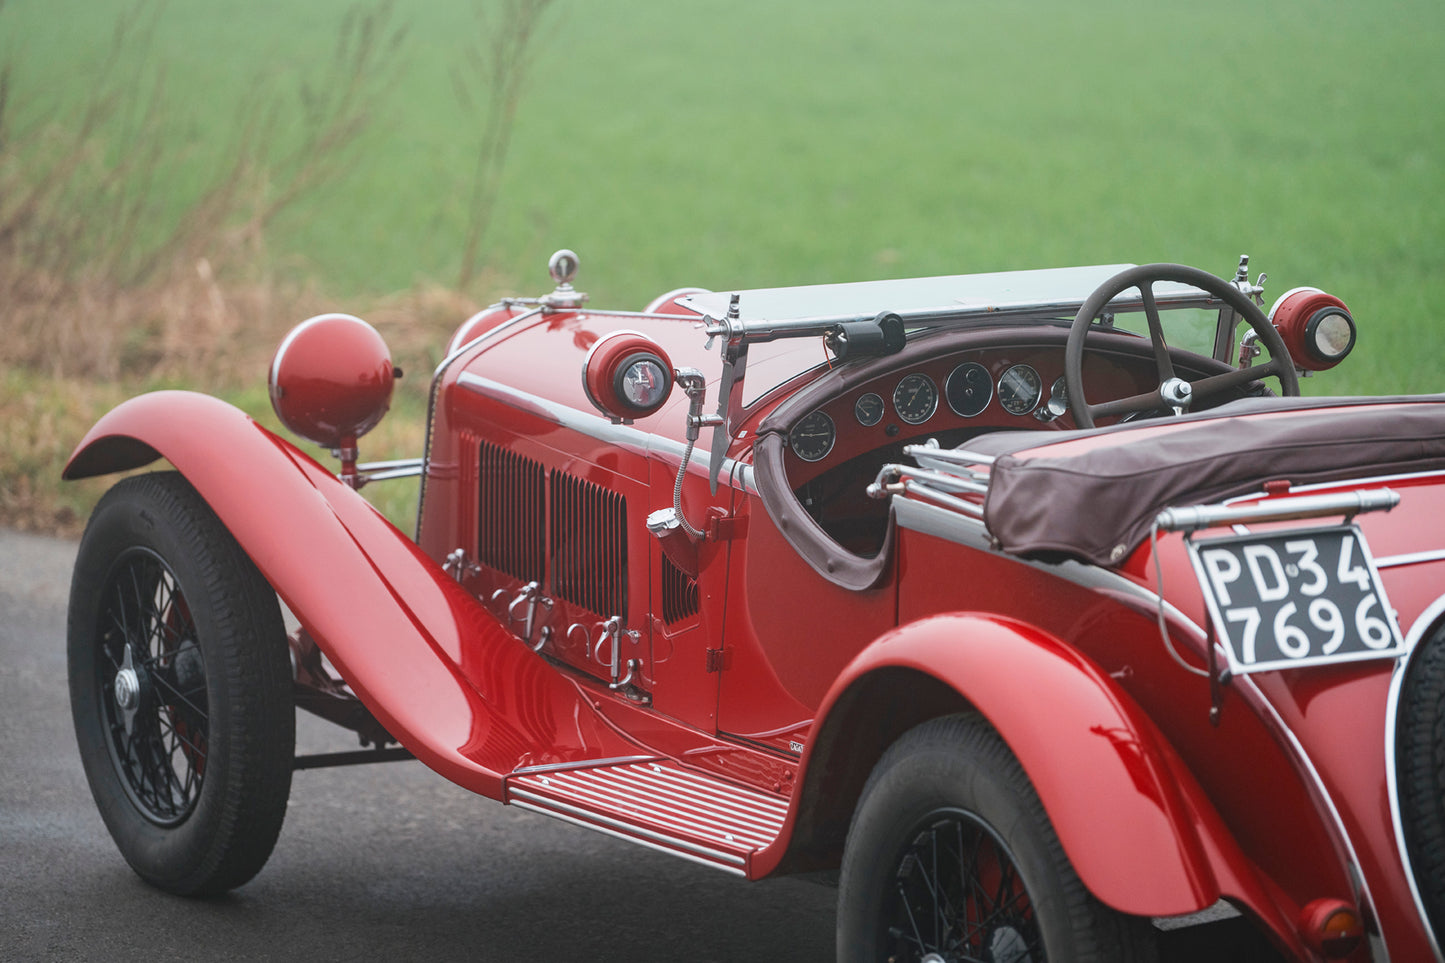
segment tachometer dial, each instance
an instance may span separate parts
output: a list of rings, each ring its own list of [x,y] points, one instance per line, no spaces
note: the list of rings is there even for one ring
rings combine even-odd
[[[1042,396],[1042,379],[1034,368],[1026,364],[1018,364],[1006,370],[1000,378],[998,387],[1000,403],[1007,413],[1018,415],[1028,415],[1039,403]]]
[[[816,462],[826,457],[832,450],[836,437],[835,425],[831,417],[823,411],[819,410],[811,413],[796,423],[790,434],[789,439],[792,450],[800,458],[809,462]]]
[[[880,395],[870,392],[859,397],[855,404],[855,417],[860,424],[866,427],[877,425],[881,420],[885,412],[885,403]]]
[[[913,425],[920,424],[930,418],[936,409],[939,396],[937,385],[927,376],[920,373],[913,373],[903,378],[893,392],[893,404],[900,418],[905,422]]]
[[[964,417],[975,417],[985,410],[992,398],[993,390],[992,379],[984,366],[973,361],[959,365],[951,372],[945,383],[945,396],[952,411]]]

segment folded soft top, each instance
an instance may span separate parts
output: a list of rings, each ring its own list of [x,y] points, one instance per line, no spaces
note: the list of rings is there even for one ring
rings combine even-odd
[[[969,441],[967,450],[995,457],[984,508],[984,523],[1005,552],[1027,556],[1068,555],[1106,566],[1126,559],[1147,535],[1156,513],[1167,507],[1211,502],[1260,490],[1267,481],[1283,479],[1295,485],[1445,467],[1445,396],[1386,398],[1250,398],[1192,416],[1041,436],[1035,431],[989,434]]]

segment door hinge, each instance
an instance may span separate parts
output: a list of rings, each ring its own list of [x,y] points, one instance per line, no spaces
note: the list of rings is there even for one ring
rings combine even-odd
[[[731,659],[731,649],[723,647],[705,649],[705,664],[707,672],[720,672],[730,667]]]
[[[713,516],[708,520],[707,529],[707,536],[709,541],[727,541],[744,537],[747,530],[747,516],[733,515]]]

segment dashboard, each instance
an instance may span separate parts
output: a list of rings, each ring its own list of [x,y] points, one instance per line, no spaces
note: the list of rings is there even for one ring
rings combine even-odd
[[[907,461],[901,448],[933,437],[944,447],[955,447],[982,433],[1003,430],[1062,430],[1076,427],[1068,408],[1064,386],[1064,348],[1059,343],[1015,346],[989,346],[942,352],[854,382],[794,420],[787,434],[783,466],[795,497],[832,538],[851,553],[867,557],[877,554],[887,531],[887,501],[868,498],[865,489],[885,463]],[[1159,382],[1147,339],[1142,341],[1139,351],[1091,350],[1084,357],[1083,374],[1091,402],[1152,391]],[[1176,360],[1180,376],[1191,379],[1216,371]]]

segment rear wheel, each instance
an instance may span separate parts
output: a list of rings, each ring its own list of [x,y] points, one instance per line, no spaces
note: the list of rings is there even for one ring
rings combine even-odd
[[[849,833],[840,882],[838,945],[839,960],[930,963],[1154,960],[1156,950],[1150,921],[1117,914],[1091,897],[1073,871],[1024,772],[997,734],[979,716],[967,715],[934,720],[910,731],[884,754],[866,785]]]
[[[1445,933],[1445,626],[1418,644],[1422,647],[1410,666],[1404,683],[1398,713],[1396,750],[1397,788],[1407,852],[1419,892],[1435,934]]]
[[[80,545],[71,590],[68,653],[72,711],[81,757],[98,808],[121,853],[136,872],[155,886],[183,895],[215,894],[242,884],[258,872],[274,846],[284,816],[294,753],[294,715],[285,632],[276,597],[260,573],[195,490],[177,473],[160,473],[125,479],[107,493],[95,510]]]

